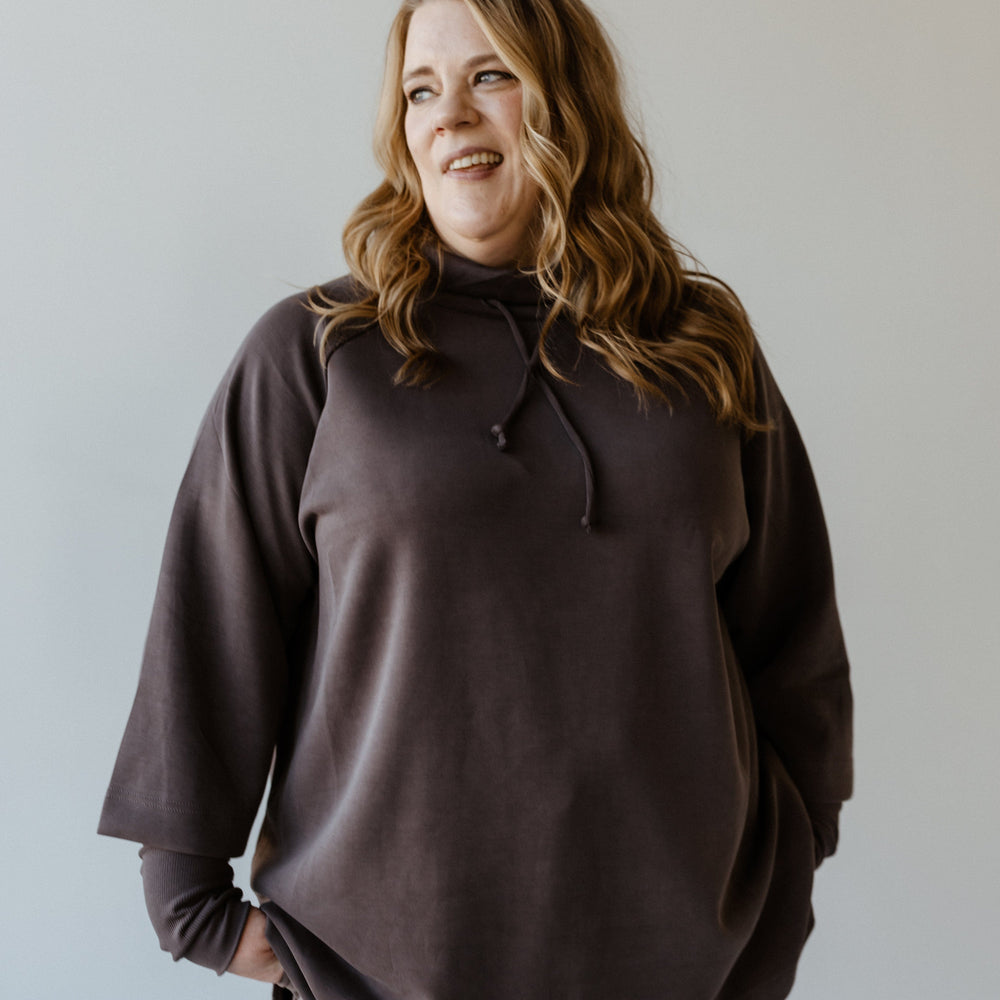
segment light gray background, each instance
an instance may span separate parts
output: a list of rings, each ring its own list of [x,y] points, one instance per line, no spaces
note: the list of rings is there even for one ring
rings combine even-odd
[[[742,294],[810,447],[829,518],[857,697],[857,795],[845,811],[841,852],[817,877],[818,928],[806,951],[794,997],[816,1000],[993,1000],[1000,995],[997,737],[1000,661],[1000,428],[994,389],[1000,369],[1000,115],[1000,7],[995,0],[602,0],[659,170],[661,211],[668,227]],[[123,0],[4,2],[0,14],[0,299],[3,517],[0,521],[0,660],[3,666],[0,994],[38,999],[266,997],[266,988],[169,961],[146,924],[133,845],[95,837],[98,810],[131,699],[169,509],[201,413],[232,352],[255,318],[277,298],[343,271],[338,239],[345,214],[377,180],[369,149],[376,83],[393,2],[178,0],[154,5]]]

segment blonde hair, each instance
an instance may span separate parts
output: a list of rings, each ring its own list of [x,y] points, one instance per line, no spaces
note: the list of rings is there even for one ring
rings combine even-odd
[[[575,326],[580,344],[596,353],[610,370],[631,384],[644,404],[651,398],[667,400],[667,387],[682,391],[686,381],[703,390],[719,421],[759,430],[754,413],[753,332],[743,307],[728,285],[700,271],[690,255],[682,254],[652,212],[653,175],[649,157],[627,122],[615,52],[599,22],[581,0],[462,0],[522,88],[521,151],[526,168],[539,187],[541,199],[531,272],[552,304],[540,338],[540,360],[555,377],[564,378],[546,353],[545,337],[558,316],[567,316]],[[425,210],[419,178],[404,137],[406,102],[401,83],[406,36],[412,14],[425,0],[404,0],[391,26],[375,133],[375,154],[386,178],[350,215],[342,238],[348,265],[363,294],[357,301],[333,302],[317,287],[310,294],[311,309],[326,319],[320,351],[326,358],[341,328],[377,321],[386,339],[403,357],[396,383],[428,383],[438,370],[436,349],[418,325],[418,302],[432,290],[433,268],[424,249],[441,245]]]

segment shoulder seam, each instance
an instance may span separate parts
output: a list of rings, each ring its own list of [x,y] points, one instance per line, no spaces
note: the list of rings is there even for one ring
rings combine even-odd
[[[369,323],[362,326],[352,326],[338,330],[330,339],[327,344],[327,349],[325,363],[329,364],[330,360],[335,352],[349,342],[363,334],[368,332],[377,324]]]

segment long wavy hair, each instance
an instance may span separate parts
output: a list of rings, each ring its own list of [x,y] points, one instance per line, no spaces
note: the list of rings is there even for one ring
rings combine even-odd
[[[707,273],[669,237],[652,210],[653,174],[649,157],[628,123],[615,51],[598,20],[581,0],[463,0],[501,59],[522,83],[521,149],[526,168],[541,190],[532,261],[525,264],[552,305],[540,335],[540,361],[553,376],[565,379],[546,352],[546,335],[560,315],[572,321],[580,345],[595,352],[608,368],[633,386],[642,404],[694,383],[706,395],[718,420],[755,431],[752,328],[742,305],[729,287]],[[347,219],[343,240],[345,256],[361,295],[353,301],[332,301],[318,286],[309,293],[310,307],[325,320],[320,348],[324,359],[342,327],[375,322],[403,359],[395,381],[410,385],[431,382],[439,371],[436,348],[419,325],[419,305],[433,291],[434,269],[424,248],[441,246],[424,205],[420,181],[404,137],[406,102],[401,82],[407,32],[413,13],[424,0],[404,0],[391,26],[375,132],[375,154],[386,178]]]

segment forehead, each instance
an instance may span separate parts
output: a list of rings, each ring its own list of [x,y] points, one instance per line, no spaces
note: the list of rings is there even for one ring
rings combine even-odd
[[[432,66],[436,63],[455,60],[460,61],[495,51],[475,20],[469,9],[462,0],[427,0],[413,11],[408,27],[404,55],[404,73],[423,65]]]

